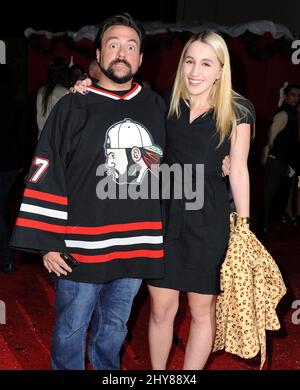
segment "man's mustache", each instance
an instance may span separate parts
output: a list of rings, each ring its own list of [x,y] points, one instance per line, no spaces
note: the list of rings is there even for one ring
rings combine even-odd
[[[126,65],[130,68],[131,68],[131,65],[124,59],[115,59],[117,60],[113,60],[110,64],[110,67],[114,65],[116,65],[120,63],[122,63]]]

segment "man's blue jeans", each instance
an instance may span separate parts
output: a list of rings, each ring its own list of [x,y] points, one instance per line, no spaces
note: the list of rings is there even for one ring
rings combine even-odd
[[[142,280],[133,278],[120,278],[107,283],[84,283],[61,279],[56,280],[56,319],[52,343],[51,363],[54,370],[85,370],[85,356],[87,331],[90,325],[88,356],[94,370],[115,370],[120,369],[120,351],[127,334],[127,324],[133,301],[140,287]]]

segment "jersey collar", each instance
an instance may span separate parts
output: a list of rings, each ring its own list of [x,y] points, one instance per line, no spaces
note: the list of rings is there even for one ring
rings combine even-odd
[[[87,87],[87,89],[91,92],[116,100],[129,100],[136,96],[141,90],[142,88],[138,83],[134,82],[132,88],[129,92],[122,96],[120,96],[114,92],[91,86]]]

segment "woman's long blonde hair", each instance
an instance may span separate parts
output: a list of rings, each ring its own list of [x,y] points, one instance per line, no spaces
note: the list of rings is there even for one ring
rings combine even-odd
[[[189,94],[182,76],[182,70],[187,51],[191,44],[196,41],[205,43],[213,48],[222,67],[222,73],[220,79],[215,82],[210,93],[209,102],[214,109],[214,114],[220,139],[219,146],[223,143],[226,137],[232,136],[232,130],[236,127],[237,123],[236,112],[238,111],[242,116],[253,115],[245,106],[239,103],[245,98],[232,90],[230,59],[228,49],[224,39],[218,34],[214,32],[206,32],[204,33],[198,33],[193,35],[186,44],[182,52],[178,66],[172,94],[168,117],[175,115],[178,119],[181,113],[180,108],[180,103],[181,99],[192,109],[195,101]]]

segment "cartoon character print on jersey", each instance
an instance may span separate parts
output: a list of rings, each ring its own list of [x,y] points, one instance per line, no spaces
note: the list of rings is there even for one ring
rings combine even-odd
[[[105,147],[107,175],[112,175],[114,181],[118,184],[141,184],[145,175],[148,170],[153,174],[158,175],[158,167],[163,154],[160,146],[154,144],[151,136],[147,129],[141,124],[127,118],[122,121],[115,123],[107,130],[106,135],[104,149]]]

